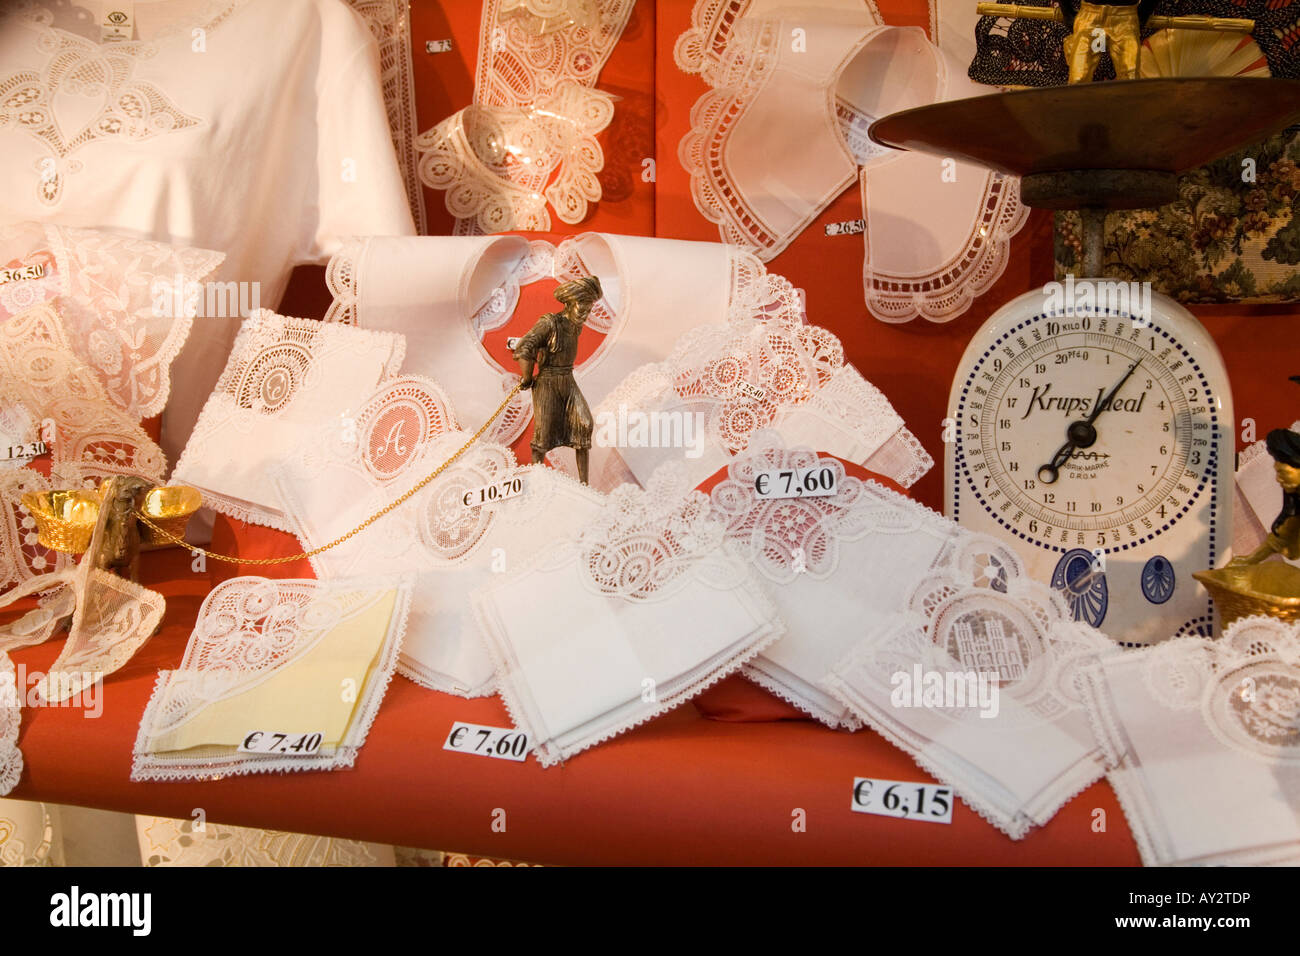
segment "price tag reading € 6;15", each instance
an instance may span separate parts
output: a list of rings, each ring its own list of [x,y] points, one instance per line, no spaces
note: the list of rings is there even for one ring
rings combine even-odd
[[[759,498],[774,499],[835,495],[837,490],[836,471],[828,466],[821,465],[803,469],[768,470],[760,472],[755,476],[754,483],[755,492]]]
[[[862,778],[855,778],[851,806],[852,811],[927,822],[950,824],[952,820],[953,793],[950,787],[931,784]]]
[[[442,749],[463,753],[506,759],[518,762],[525,761],[531,749],[527,734],[512,728],[501,728],[459,722],[455,722]]]
[[[247,734],[238,747],[238,752],[292,756],[311,756],[318,752],[323,742],[323,734],[319,732],[298,734],[264,731],[252,731]]]

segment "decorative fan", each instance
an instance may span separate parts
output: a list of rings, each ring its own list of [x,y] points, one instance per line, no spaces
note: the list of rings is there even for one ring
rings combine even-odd
[[[1162,30],[1154,33],[1144,41],[1139,64],[1139,78],[1206,76],[1269,77],[1271,73],[1263,52],[1252,37],[1235,34],[1178,30]]]

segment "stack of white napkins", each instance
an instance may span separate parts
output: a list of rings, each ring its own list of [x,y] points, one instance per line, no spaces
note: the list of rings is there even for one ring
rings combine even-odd
[[[1172,640],[1142,650],[1109,653],[1085,672],[1086,701],[1104,750],[1114,767],[1109,774],[1146,865],[1198,864],[1219,865],[1300,864],[1300,628],[1272,618],[1255,617],[1236,621],[1217,642],[1192,637]]]
[[[576,536],[545,549],[531,561],[476,592],[473,605],[496,667],[499,689],[519,729],[528,732],[542,764],[548,766],[673,708],[738,668],[785,631],[775,609],[742,558],[725,543],[722,524],[710,516],[708,497],[691,490],[681,469],[669,465],[657,472],[646,490],[627,484],[615,490],[593,520],[573,527]]]
[[[1103,775],[1103,760],[1081,703],[1078,669],[1113,644],[1100,632],[1072,621],[1067,607],[1057,593],[1026,578],[1013,551],[992,539],[962,532],[936,568],[912,585],[906,611],[887,619],[863,621],[867,636],[825,678],[825,686],[864,722],[913,756],[919,765],[947,784],[972,808],[1016,840],[1051,818],[1066,801]]]
[[[382,700],[395,668],[410,599],[410,579],[320,581],[239,577],[220,583],[204,600],[180,668],[161,672],[140,726],[134,753],[132,780],[178,780],[280,770],[332,769],[352,766]],[[284,734],[284,748],[261,752],[242,749],[258,733],[260,742]],[[303,748],[303,738],[320,737]]]
[[[205,404],[171,481],[191,485],[202,491],[205,505],[231,517],[288,531],[283,505],[271,477],[272,469],[324,424],[332,424],[341,436],[353,429],[362,406],[380,383],[393,378],[404,357],[405,343],[400,335],[280,315],[260,309],[242,323],[223,373]]]

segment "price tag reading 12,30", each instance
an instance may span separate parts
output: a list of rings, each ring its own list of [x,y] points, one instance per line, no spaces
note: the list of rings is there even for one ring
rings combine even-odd
[[[759,498],[774,499],[835,495],[837,488],[836,470],[828,466],[820,465],[804,469],[769,470],[757,473],[754,480],[755,492]]]
[[[531,749],[527,734],[512,728],[500,728],[466,723],[457,721],[453,726],[442,749],[463,753],[500,758],[520,762],[525,761]]]
[[[303,734],[295,734],[265,731],[251,731],[241,742],[238,748],[238,752],[270,754],[290,756],[311,756],[318,752],[323,742],[323,734],[319,732]]]
[[[948,824],[952,822],[953,793],[950,787],[931,784],[862,778],[855,778],[851,806],[852,811],[905,819]]]

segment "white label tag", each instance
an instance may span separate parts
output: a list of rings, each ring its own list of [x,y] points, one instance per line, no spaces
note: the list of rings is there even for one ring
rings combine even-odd
[[[485,504],[501,501],[521,495],[524,490],[524,483],[521,476],[508,479],[471,489],[465,492],[462,498],[462,502],[465,507],[479,507]]]
[[[39,279],[46,275],[46,265],[38,263],[22,267],[14,268],[0,269],[0,285],[16,281]]]
[[[319,732],[304,734],[294,734],[266,731],[252,731],[247,734],[238,747],[239,752],[281,755],[288,756],[309,756],[318,752],[323,742],[323,734]]]
[[[34,458],[49,454],[49,449],[43,441],[34,441],[24,443],[2,445],[4,453],[0,460],[9,461],[29,461]]]
[[[458,722],[454,723],[444,745],[444,750],[524,762],[531,750],[531,746],[526,733],[510,728],[501,728]]]
[[[431,54],[449,52],[452,50],[452,39],[445,39],[426,41],[425,47],[427,52]]]
[[[738,386],[738,391],[744,396],[761,402],[765,397],[766,393],[765,389],[760,386],[746,382],[741,382]]]
[[[855,235],[865,232],[865,220],[860,219],[833,223],[829,223],[825,225],[824,230],[826,236]]]
[[[826,465],[819,465],[810,468],[800,469],[770,470],[759,472],[754,479],[755,492],[759,498],[772,499],[824,496],[834,495],[837,491],[836,470]]]
[[[851,801],[851,811],[904,819],[947,824],[951,824],[954,796],[950,787],[940,785],[866,778],[855,778]]]
[[[38,455],[48,453],[48,445],[38,436],[35,422],[21,405],[11,407],[0,407],[0,466],[7,467],[25,464]]]
[[[134,0],[109,0],[101,4],[102,13],[100,22],[101,42],[119,42],[132,40],[134,35]]]
[[[507,337],[506,344],[507,349],[512,352],[516,349],[520,340],[520,337]]]

